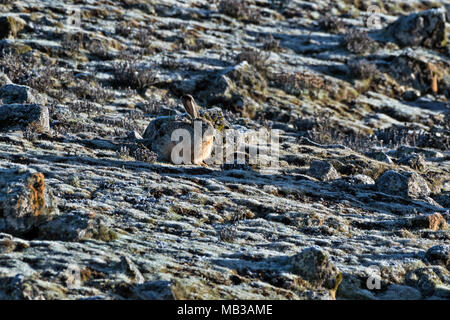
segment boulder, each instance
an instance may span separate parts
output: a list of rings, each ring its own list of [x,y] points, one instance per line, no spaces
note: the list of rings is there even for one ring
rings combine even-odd
[[[326,161],[313,160],[310,165],[310,167],[308,171],[307,172],[308,175],[316,178],[322,181],[327,181],[336,179],[341,178],[339,174],[333,166],[332,164]]]
[[[312,284],[321,287],[331,289],[335,287],[339,273],[337,269],[326,254],[321,249],[314,247],[310,247],[305,249],[291,258],[293,272]]]
[[[409,198],[417,198],[429,196],[431,192],[424,178],[416,173],[412,172],[400,171],[388,170],[381,175],[376,181],[376,187],[378,191],[385,193],[404,197]]]
[[[432,247],[427,250],[425,255],[425,259],[430,263],[436,265],[441,265],[447,268],[447,270],[450,270],[450,245],[440,244]]]
[[[58,213],[56,202],[51,190],[45,185],[45,179],[42,173],[20,167],[9,169],[0,169],[0,231],[20,235],[27,233],[40,224],[50,219],[50,217]]]
[[[432,49],[445,47],[446,43],[446,33],[445,29],[446,15],[445,10],[441,9],[432,9],[429,10],[400,17],[394,22],[387,26],[383,31],[383,36],[394,40],[398,44],[403,47],[410,46],[421,46]]]
[[[46,100],[39,95],[35,90],[27,86],[14,84],[10,83],[5,85],[0,88],[0,102],[4,104],[45,104]]]
[[[44,106],[36,104],[10,104],[6,105],[0,105],[0,129],[18,127],[25,129],[29,125],[35,123],[40,125],[41,129],[46,130],[50,130],[49,119],[49,115],[48,108]]]

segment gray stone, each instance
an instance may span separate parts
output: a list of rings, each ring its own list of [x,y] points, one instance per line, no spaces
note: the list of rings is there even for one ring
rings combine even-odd
[[[293,256],[291,262],[293,272],[297,274],[307,281],[315,285],[331,289],[336,285],[337,278],[339,273],[337,269],[325,252],[318,248],[314,247],[310,247],[303,250],[299,253]]]
[[[14,84],[10,83],[5,85],[0,88],[0,103],[7,104],[45,104],[46,100],[41,97],[35,90],[27,86]]]
[[[388,170],[381,175],[376,181],[376,185],[377,189],[381,192],[404,197],[417,198],[429,196],[431,192],[424,178],[416,173],[412,172],[400,171]]]
[[[445,28],[446,16],[445,9],[432,9],[429,10],[400,17],[396,21],[385,28],[384,32],[384,36],[390,37],[394,38],[397,43],[402,46],[421,46],[429,48],[440,48],[445,46],[446,36]]]
[[[406,155],[401,158],[398,162],[398,164],[405,165],[406,165],[417,171],[424,171],[426,168],[426,163],[422,155],[421,154],[411,153],[413,154]]]
[[[381,151],[371,151],[373,152],[368,152],[364,154],[369,157],[378,161],[379,161],[390,164],[393,163],[393,162],[388,155]]]
[[[135,287],[134,291],[136,298],[140,299],[149,300],[173,300],[174,296],[171,287],[171,281],[158,280],[156,281],[149,281]]]
[[[39,238],[50,240],[75,241],[90,239],[95,239],[104,241],[108,241],[116,239],[117,235],[109,226],[109,221],[103,217],[96,217],[90,214],[75,211],[75,212],[68,213],[54,217],[53,219],[39,226],[38,233]]]
[[[357,175],[352,176],[349,180],[350,183],[358,185],[375,185],[375,181],[370,177],[366,175],[361,174],[357,174]]]
[[[322,181],[327,181],[336,179],[341,178],[339,174],[333,166],[332,164],[326,161],[313,160],[310,165],[310,167],[308,171],[307,170],[307,174],[318,179]]]
[[[387,290],[381,294],[377,296],[378,299],[387,300],[417,300],[421,299],[422,295],[417,289],[408,286],[393,284],[389,286],[388,286]]]
[[[49,119],[49,115],[48,108],[44,106],[36,104],[10,104],[8,105],[0,105],[0,128],[14,128],[18,127],[24,129],[29,125],[33,123],[40,125],[40,129],[46,130],[50,130]]]
[[[0,169],[0,213],[0,230],[6,232],[21,235],[31,230],[58,213],[58,209],[56,205],[56,200],[51,191],[45,184],[44,174],[19,167],[10,169]]]
[[[449,270],[450,270],[450,246],[445,244],[440,244],[429,248],[426,252],[425,257],[427,261],[433,264],[441,265],[445,267]]]
[[[11,84],[12,84],[12,82],[6,74],[0,71],[0,88],[6,85]]]

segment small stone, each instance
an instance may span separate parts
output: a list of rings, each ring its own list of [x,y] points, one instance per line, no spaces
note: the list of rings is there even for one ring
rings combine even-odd
[[[407,101],[413,101],[417,100],[420,96],[420,91],[418,90],[407,90],[402,96],[403,99]]]
[[[333,180],[340,178],[339,174],[330,162],[324,161],[315,160],[311,162],[309,170],[307,172],[308,175],[316,178],[322,181],[326,181]]]
[[[127,135],[127,139],[132,140],[141,140],[144,138],[135,130],[132,131],[128,133],[130,134]]]
[[[375,183],[375,181],[370,177],[366,175],[360,174],[359,174],[352,176],[349,180],[349,181],[351,184],[362,185],[374,185]]]
[[[412,172],[388,170],[381,175],[376,181],[376,186],[378,191],[389,194],[405,197],[414,198],[425,197],[430,195],[430,190],[424,178],[416,173]]]
[[[314,247],[310,247],[305,249],[291,258],[293,272],[297,274],[306,280],[315,285],[330,289],[334,288],[336,280],[339,274],[337,269],[326,254],[321,249]]]
[[[450,247],[449,245],[439,244],[428,249],[425,255],[426,260],[432,264],[445,266],[449,271],[450,269]]]

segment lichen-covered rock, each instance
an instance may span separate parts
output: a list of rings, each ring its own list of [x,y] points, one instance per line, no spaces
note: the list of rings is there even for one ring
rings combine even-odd
[[[381,192],[404,197],[416,198],[428,196],[431,192],[424,178],[414,172],[388,170],[381,175],[376,181],[376,185],[377,189]]]
[[[4,104],[43,104],[47,101],[38,95],[39,94],[33,89],[27,86],[20,85],[14,84],[6,84],[0,88],[0,102]]]
[[[445,29],[446,15],[445,10],[441,9],[433,9],[400,17],[394,22],[384,29],[384,36],[392,37],[400,46],[421,46],[429,48],[443,48],[446,44],[446,33]]]
[[[422,155],[420,154],[412,153],[414,154],[406,155],[399,160],[398,163],[399,164],[403,165],[407,165],[413,169],[421,172],[424,171],[426,167],[426,163]]]
[[[137,299],[152,300],[174,300],[174,295],[171,289],[171,281],[158,280],[156,281],[149,281],[141,284],[134,287],[133,291]]]
[[[8,16],[3,16],[1,17],[0,18],[0,39],[4,39],[10,37],[14,37],[25,27],[26,23],[24,20],[18,17]]]
[[[38,231],[39,238],[50,240],[75,241],[90,239],[94,239],[104,241],[109,241],[117,239],[117,233],[110,228],[110,222],[106,219],[102,217],[75,211],[55,217],[49,221],[40,225]]]
[[[0,128],[16,128],[25,129],[29,125],[34,123],[39,125],[42,130],[50,130],[49,119],[49,115],[48,108],[44,106],[36,104],[9,104],[7,105],[0,105]]]
[[[20,235],[30,231],[41,223],[47,220],[53,215],[58,214],[58,209],[56,205],[56,201],[51,191],[46,187],[44,175],[42,173],[25,170],[22,168],[14,168],[10,169],[0,169],[0,230]]]
[[[441,158],[444,156],[441,152],[434,150],[427,149],[403,145],[394,150],[390,151],[388,154],[392,156],[396,157],[400,159],[408,156],[414,154],[419,154],[423,156],[425,158]]]
[[[393,162],[387,154],[381,151],[373,151],[365,153],[365,155],[373,159],[390,164],[393,163]]]
[[[327,181],[336,179],[341,178],[339,174],[336,170],[331,163],[327,162],[328,161],[313,160],[310,165],[310,167],[308,171],[307,170],[307,174],[318,179],[322,181]]]
[[[310,247],[303,250],[299,253],[293,256],[291,262],[293,272],[297,274],[307,281],[316,286],[324,287],[329,289],[333,289],[337,283],[336,283],[339,273],[337,269],[325,252],[318,248],[314,247]]]
[[[426,268],[419,268],[414,270],[410,272],[405,275],[405,283],[410,286],[414,286],[416,288],[425,296],[431,296],[437,292],[442,286],[443,284],[439,276],[431,266]]]
[[[450,246],[445,244],[440,244],[432,247],[427,250],[425,255],[425,259],[429,262],[433,264],[441,265],[445,267],[449,270],[450,270]]]
[[[240,114],[244,117],[252,118],[256,115],[256,111],[261,109],[260,105],[255,101],[253,92],[263,92],[267,86],[266,81],[254,67],[245,61],[234,66],[224,69],[219,72],[215,72],[204,79],[196,86],[206,89],[198,90],[196,94],[201,101],[210,106],[217,105]]]
[[[412,287],[401,285],[395,284],[393,284],[389,286],[388,287],[386,291],[376,297],[379,299],[384,300],[417,300],[421,299],[422,296],[420,292],[416,289]]]

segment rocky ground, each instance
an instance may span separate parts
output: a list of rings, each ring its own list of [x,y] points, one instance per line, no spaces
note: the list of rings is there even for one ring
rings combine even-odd
[[[37,1],[1,0],[0,9],[0,299],[450,299],[450,172],[450,83],[449,8],[444,1],[302,1],[110,0]],[[183,114],[180,96],[191,93],[218,130],[233,129],[243,133],[263,128],[280,130],[279,168],[248,164],[176,165],[158,161],[147,140],[140,138],[150,121],[158,116]]]

